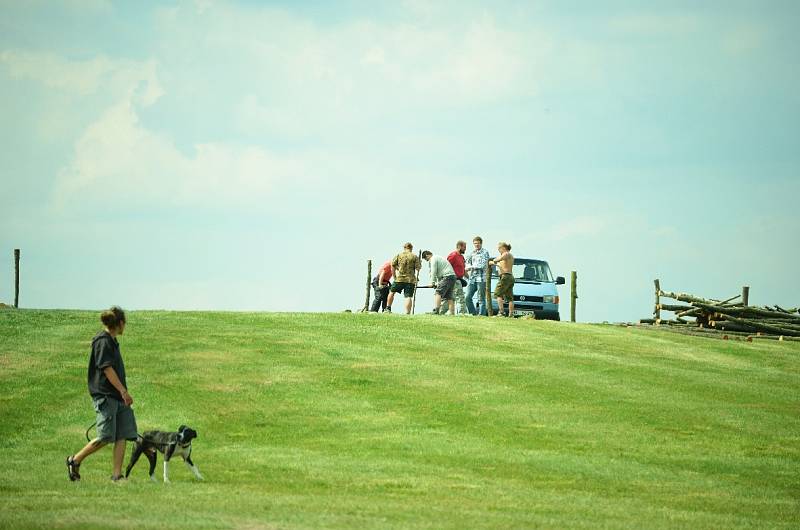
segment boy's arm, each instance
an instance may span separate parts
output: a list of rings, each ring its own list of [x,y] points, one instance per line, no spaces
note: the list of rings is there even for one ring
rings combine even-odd
[[[112,385],[119,391],[126,405],[131,405],[133,402],[133,398],[129,394],[126,388],[124,387],[115,371],[112,366],[108,366],[103,369],[104,374]]]

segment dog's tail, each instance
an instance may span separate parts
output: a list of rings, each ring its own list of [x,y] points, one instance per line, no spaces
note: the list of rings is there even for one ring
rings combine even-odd
[[[95,421],[94,423],[89,426],[86,430],[85,434],[86,436],[87,442],[91,440],[89,436],[89,432],[91,429],[92,428],[96,426],[97,422]]]

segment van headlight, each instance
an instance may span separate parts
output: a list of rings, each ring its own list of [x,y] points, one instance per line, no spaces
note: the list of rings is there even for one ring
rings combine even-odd
[[[543,303],[554,304],[558,304],[559,302],[559,296],[555,295],[547,295],[543,296]]]

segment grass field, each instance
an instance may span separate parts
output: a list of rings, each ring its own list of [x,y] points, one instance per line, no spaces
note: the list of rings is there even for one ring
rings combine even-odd
[[[0,528],[509,528],[798,528],[800,519],[800,343],[731,342],[619,327],[519,320],[387,315],[132,312],[121,344],[140,431],[188,424],[199,431],[192,456],[207,480],[199,483],[182,463],[171,466],[172,484],[150,483],[143,458],[125,484],[111,484],[111,451],[106,448],[83,463],[81,483],[68,482],[63,460],[85,443],[84,430],[95,419],[85,387],[89,342],[99,327],[98,312],[0,310]]]

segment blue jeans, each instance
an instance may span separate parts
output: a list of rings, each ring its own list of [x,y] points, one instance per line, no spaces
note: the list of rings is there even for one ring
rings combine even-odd
[[[486,282],[474,279],[470,279],[468,285],[467,290],[465,294],[467,309],[470,314],[475,315],[478,313],[473,303],[473,298],[476,292],[478,293],[479,306],[481,315],[485,316],[487,315],[486,296]]]

